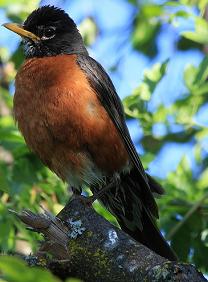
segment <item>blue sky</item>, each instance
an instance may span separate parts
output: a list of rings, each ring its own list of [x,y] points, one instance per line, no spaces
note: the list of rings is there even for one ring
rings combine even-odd
[[[132,14],[135,8],[126,1],[120,0],[108,0],[102,1],[88,0],[54,1],[41,1],[41,5],[48,4],[53,4],[66,10],[78,25],[85,16],[93,16],[99,27],[101,35],[97,39],[95,43],[89,50],[90,55],[100,62],[107,70],[119,60],[122,60],[117,73],[109,73],[115,85],[121,99],[130,94],[135,87],[138,86],[142,79],[144,70],[150,67],[157,62],[162,62],[169,58],[170,60],[167,74],[158,86],[153,96],[152,102],[150,107],[153,111],[160,102],[170,106],[172,102],[186,91],[182,78],[184,69],[187,64],[199,65],[203,55],[199,50],[183,51],[177,51],[174,44],[182,30],[189,30],[193,29],[193,22],[186,20],[181,20],[178,27],[174,27],[169,25],[164,25],[157,41],[159,53],[152,61],[144,55],[133,50],[128,36],[130,31],[128,28],[132,19]],[[165,177],[170,170],[174,170],[181,158],[185,153],[192,162],[193,158],[192,144],[180,145],[173,143],[168,143],[161,151],[149,167],[149,172],[160,177]],[[16,47],[20,39],[5,29],[1,29],[0,46],[6,46],[12,52]],[[141,137],[142,131],[137,122],[132,121],[128,123],[131,135],[135,142]],[[206,105],[199,112],[197,119],[201,124],[207,124],[208,117]],[[161,125],[156,125],[154,129],[159,135],[164,133],[164,127]],[[4,12],[0,9],[0,18],[1,23],[9,21],[5,17]],[[142,153],[142,146],[137,146],[138,150]],[[154,1],[158,3],[163,1]]]

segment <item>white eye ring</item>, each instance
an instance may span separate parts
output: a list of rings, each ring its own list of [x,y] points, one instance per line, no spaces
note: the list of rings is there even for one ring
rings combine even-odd
[[[41,38],[42,40],[46,40],[51,39],[54,37],[55,37],[56,34],[55,33],[56,28],[52,26],[48,26],[50,27],[46,27],[43,33],[44,34]],[[47,33],[52,34],[49,36],[47,36]]]
[[[55,35],[55,34],[49,37],[43,36],[42,35],[41,40],[46,40],[51,39],[56,36]]]

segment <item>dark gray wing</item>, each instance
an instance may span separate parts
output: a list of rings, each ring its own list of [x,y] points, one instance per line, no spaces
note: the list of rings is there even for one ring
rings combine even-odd
[[[128,153],[131,160],[138,172],[139,182],[141,188],[146,190],[143,191],[146,203],[150,211],[154,216],[158,217],[158,210],[148,182],[148,178],[145,172],[141,162],[134,145],[131,139],[127,126],[125,122],[124,112],[122,104],[113,84],[110,78],[103,68],[99,63],[89,56],[79,54],[77,57],[77,62],[80,67],[85,73],[88,80],[91,86],[97,95],[98,95],[99,99],[111,118],[121,136],[126,147]]]

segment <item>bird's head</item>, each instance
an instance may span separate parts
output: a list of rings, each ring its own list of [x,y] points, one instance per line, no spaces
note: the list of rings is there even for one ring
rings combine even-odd
[[[65,11],[56,7],[48,5],[50,6],[43,6],[32,12],[25,21],[22,25],[11,23],[4,24],[5,27],[18,34],[23,38],[23,43],[25,54],[27,58],[36,57],[53,56],[61,54],[66,54],[87,53],[86,49],[84,46],[82,38],[74,22]]]

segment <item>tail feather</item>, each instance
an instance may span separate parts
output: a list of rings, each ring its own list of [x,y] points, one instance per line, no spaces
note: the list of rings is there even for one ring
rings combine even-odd
[[[145,187],[140,187],[140,180],[136,169],[133,168],[130,173],[125,175],[121,175],[121,182],[119,186],[113,188],[101,198],[101,201],[104,205],[117,219],[122,229],[137,241],[145,245],[152,250],[158,254],[172,261],[178,260],[176,256],[168,244],[163,237],[161,233],[157,227],[155,221],[155,214],[157,217],[157,211],[152,215],[152,207],[149,207],[148,194],[145,193]],[[162,194],[165,192],[160,185],[151,177],[148,174],[147,176],[150,188],[153,193]]]
[[[146,172],[147,176],[149,185],[152,193],[158,195],[163,195],[165,192],[162,186],[153,178],[148,174]]]
[[[143,228],[141,229],[137,228],[133,231],[129,229],[123,221],[118,220],[119,223],[122,230],[128,234],[137,241],[146,246],[153,251],[161,256],[166,258],[171,261],[177,261],[177,257],[176,255],[165,240],[161,233],[151,218],[148,214],[144,209],[142,213],[142,217],[141,219]]]

